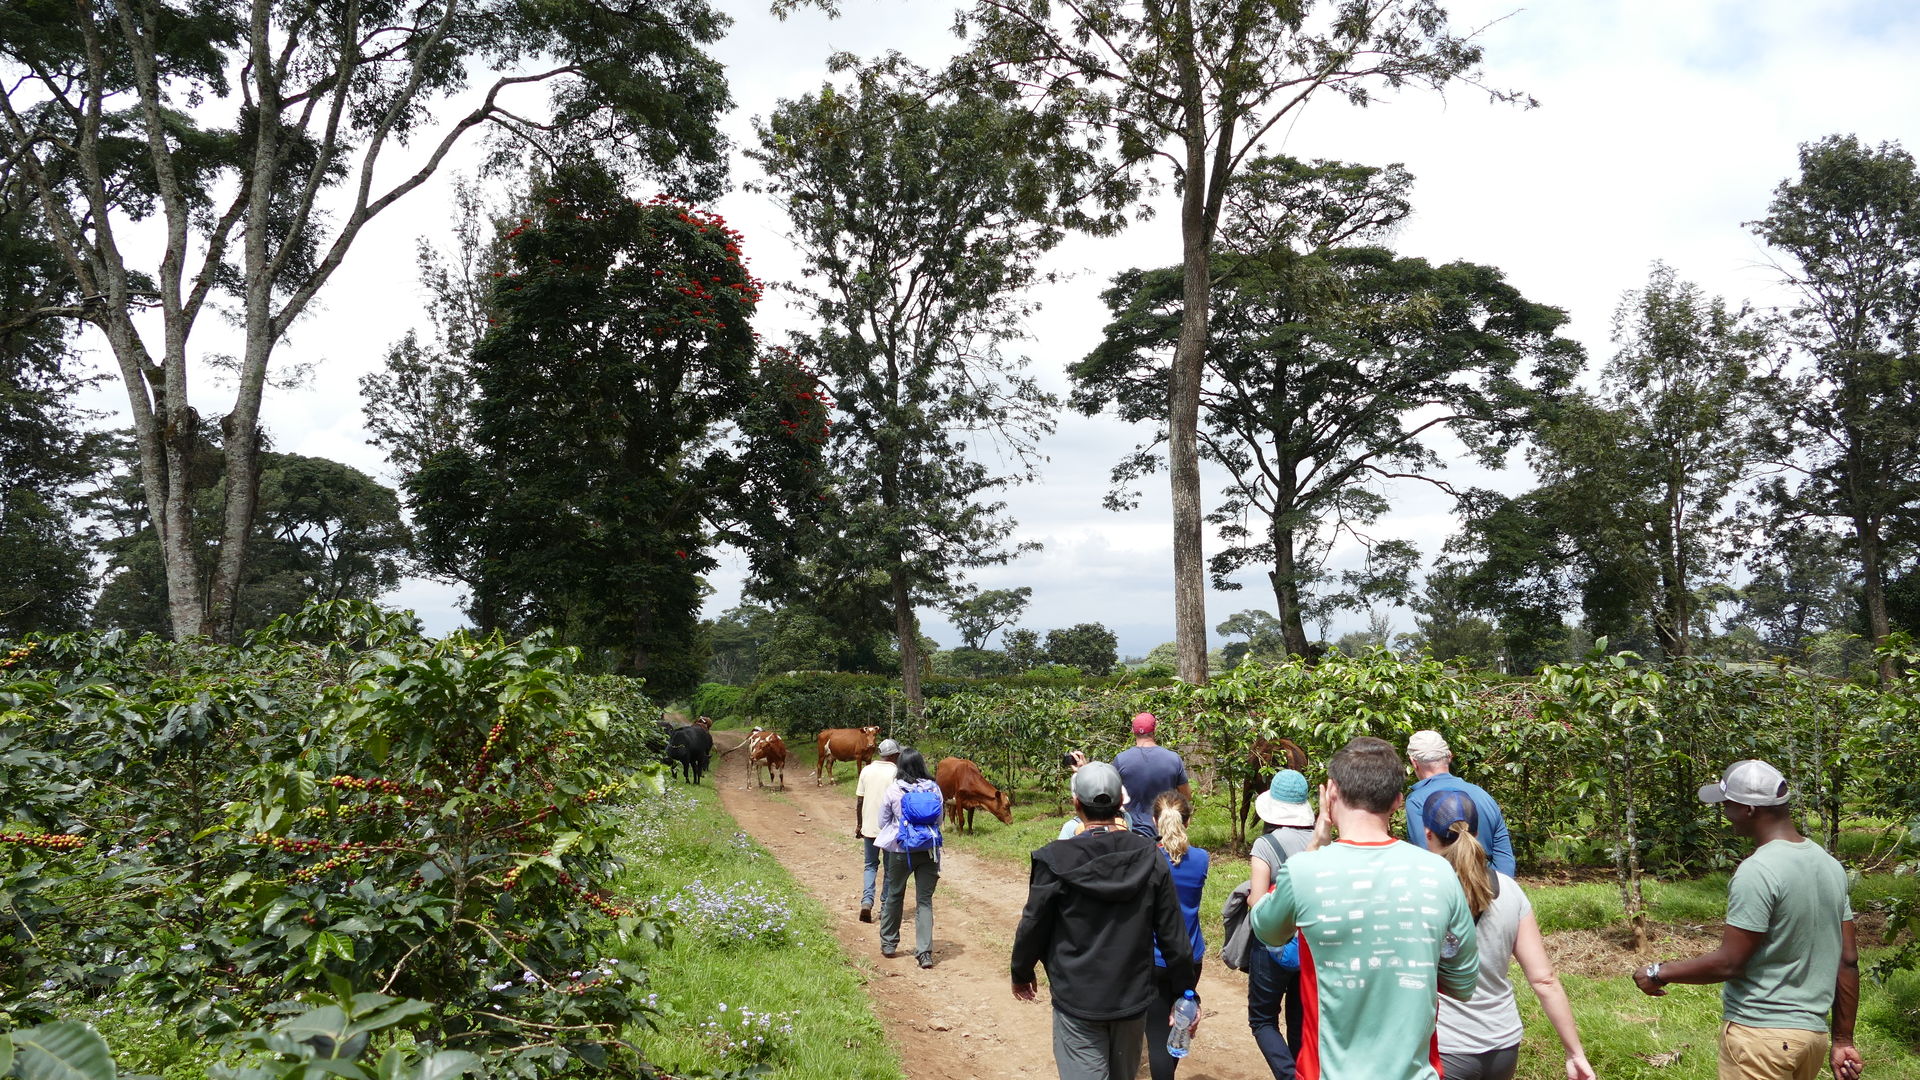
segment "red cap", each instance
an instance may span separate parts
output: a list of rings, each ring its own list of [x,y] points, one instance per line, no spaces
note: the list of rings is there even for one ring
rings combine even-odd
[[[1154,733],[1157,722],[1153,714],[1149,712],[1141,712],[1132,718],[1132,730],[1135,735],[1150,735]]]

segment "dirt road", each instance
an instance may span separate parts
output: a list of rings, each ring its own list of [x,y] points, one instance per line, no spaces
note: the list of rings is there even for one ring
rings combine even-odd
[[[860,845],[852,834],[852,783],[843,764],[840,784],[820,787],[799,768],[789,768],[785,793],[754,788],[743,751],[715,754],[715,781],[724,805],[747,833],[773,854],[835,917],[835,929],[852,963],[866,972],[876,1012],[897,1046],[911,1080],[1012,1080],[1053,1075],[1051,1017],[1043,985],[1039,1003],[1022,1003],[1011,997],[1008,971],[1011,941],[1025,898],[1026,868],[981,858],[951,847],[945,852],[935,903],[935,968],[919,970],[910,951],[913,914],[910,888],[902,928],[907,948],[890,960],[880,957],[877,924],[861,924],[857,918],[861,868]],[[1199,990],[1208,1007],[1190,1057],[1180,1067],[1181,1080],[1271,1080],[1245,1025],[1245,979],[1210,959]],[[738,732],[715,732],[716,751],[726,751],[745,740]]]

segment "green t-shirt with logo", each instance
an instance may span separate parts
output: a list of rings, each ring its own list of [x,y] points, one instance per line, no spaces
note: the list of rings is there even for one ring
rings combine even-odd
[[[1473,918],[1455,871],[1444,858],[1399,840],[1363,844],[1340,841],[1323,848],[1290,856],[1276,871],[1273,891],[1251,908],[1250,923],[1258,940],[1275,947],[1300,933],[1301,1044],[1296,1059],[1296,1080],[1434,1080],[1440,1073],[1434,1041],[1438,993],[1468,998],[1476,986],[1478,942]]]
[[[1828,1031],[1827,1015],[1833,1001],[1842,945],[1842,924],[1853,919],[1846,874],[1841,865],[1816,842],[1804,839],[1796,843],[1777,839],[1762,845],[1737,868],[1730,885],[1726,924],[1766,936],[1740,975],[1723,984],[1723,1013],[1725,1020],[1751,1027]]]

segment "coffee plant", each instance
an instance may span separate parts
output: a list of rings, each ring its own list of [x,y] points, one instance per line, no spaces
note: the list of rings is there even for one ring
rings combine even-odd
[[[609,846],[619,822],[613,804],[659,784],[657,710],[631,682],[573,675],[574,654],[544,643],[459,634],[429,641],[406,620],[364,605],[328,604],[288,617],[235,648],[175,644],[114,633],[35,640],[0,656],[0,916],[0,1020],[15,1027],[52,1022],[62,1001],[109,993],[130,995],[194,1035],[223,1036],[258,1028],[269,1012],[347,984],[420,1004],[412,1042],[426,1055],[460,1051],[486,1059],[496,1071],[525,1075],[596,1071],[645,1076],[647,1067],[621,1034],[643,1018],[643,972],[601,951],[613,937],[662,935],[664,918],[604,889],[618,866]]]

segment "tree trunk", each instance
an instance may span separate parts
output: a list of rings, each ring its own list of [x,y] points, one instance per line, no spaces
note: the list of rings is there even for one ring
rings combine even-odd
[[[1274,590],[1278,620],[1281,624],[1285,651],[1291,656],[1309,657],[1309,643],[1306,637],[1301,609],[1296,556],[1293,530],[1276,526],[1271,533],[1275,557],[1275,569],[1269,576]]]
[[[923,701],[921,685],[921,661],[917,638],[917,621],[913,610],[909,585],[905,571],[897,565],[890,573],[896,630],[899,645],[903,691],[911,718],[916,721],[923,715]]]
[[[1180,76],[1185,150],[1180,217],[1183,251],[1183,301],[1181,326],[1169,377],[1169,471],[1173,525],[1175,628],[1179,679],[1192,685],[1208,681],[1208,644],[1205,606],[1206,576],[1197,428],[1210,314],[1212,223],[1209,219],[1207,113],[1199,60],[1191,49],[1196,29],[1190,0],[1181,0],[1174,13],[1174,39],[1184,51],[1176,58]]]
[[[1862,571],[1862,587],[1870,638],[1876,647],[1884,645],[1891,631],[1885,588],[1882,543],[1877,521],[1865,515],[1856,515],[1853,520],[1855,529],[1857,556]],[[1880,657],[1877,664],[1879,678],[1883,686],[1891,684],[1897,675],[1891,658]]]

